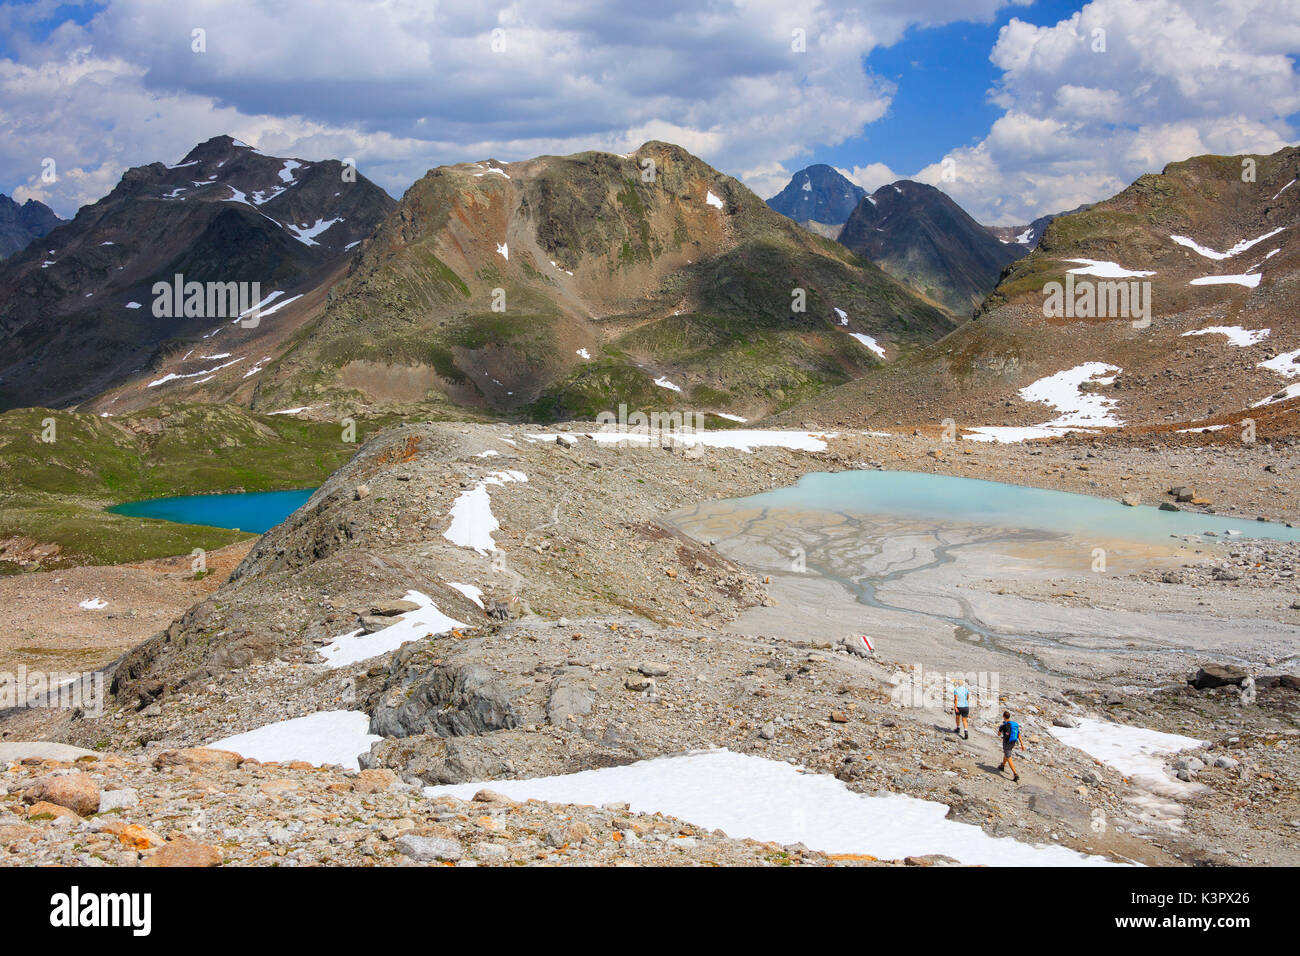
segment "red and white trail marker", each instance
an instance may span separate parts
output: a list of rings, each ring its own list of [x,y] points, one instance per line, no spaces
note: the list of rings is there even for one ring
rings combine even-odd
[[[874,647],[870,639],[867,635],[859,635],[856,639],[860,641],[867,651],[874,653]]]

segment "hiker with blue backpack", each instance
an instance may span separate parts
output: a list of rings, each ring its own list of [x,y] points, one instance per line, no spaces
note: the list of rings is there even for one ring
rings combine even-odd
[[[1005,767],[1009,766],[1013,773],[1013,782],[1019,782],[1019,776],[1011,756],[1017,744],[1023,752],[1024,748],[1020,725],[1012,719],[1009,711],[1003,710],[1003,722],[998,729],[998,735],[1002,738],[1003,760],[998,769],[1000,773]]]

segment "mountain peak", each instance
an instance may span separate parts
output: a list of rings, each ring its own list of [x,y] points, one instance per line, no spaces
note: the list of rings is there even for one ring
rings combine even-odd
[[[978,223],[942,190],[931,185],[910,180],[901,180],[882,186],[860,203],[839,233],[839,241],[958,315],[967,315],[993,290],[1004,267],[1028,251],[1024,246],[1004,243]]]
[[[47,234],[63,222],[46,204],[30,198],[20,205],[10,197],[0,194],[0,260],[24,249],[32,241]]]
[[[867,194],[865,189],[852,182],[832,167],[824,164],[815,164],[796,172],[783,190],[766,202],[771,208],[802,224],[810,222],[832,225],[843,224]]]

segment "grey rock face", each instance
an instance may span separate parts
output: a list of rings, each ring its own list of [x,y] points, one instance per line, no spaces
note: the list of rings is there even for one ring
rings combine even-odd
[[[386,688],[371,713],[371,732],[387,737],[406,737],[429,733],[442,737],[472,736],[515,727],[518,723],[506,686],[494,679],[489,671],[479,665],[453,666],[435,666],[425,670],[411,669],[395,663],[396,672],[391,672]]]

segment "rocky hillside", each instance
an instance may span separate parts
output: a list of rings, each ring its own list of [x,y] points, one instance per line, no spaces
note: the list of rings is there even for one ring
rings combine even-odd
[[[838,235],[839,243],[873,262],[961,318],[969,316],[996,284],[1003,269],[1026,252],[1024,246],[1000,242],[942,191],[926,184],[904,180],[882,187],[859,204]]]
[[[813,231],[825,234],[819,227],[826,227],[834,237],[836,230],[829,228],[843,225],[867,194],[866,190],[849,180],[832,167],[824,164],[816,164],[799,171],[793,175],[789,184],[778,194],[767,200],[767,204],[773,209]]]
[[[24,249],[35,239],[45,235],[63,222],[51,209],[42,203],[31,199],[20,205],[8,196],[0,194],[0,260]]]
[[[676,146],[652,141],[628,156],[592,152],[503,164],[492,160],[435,168],[414,184],[362,252],[360,261],[334,290],[324,312],[281,359],[266,366],[256,407],[423,407],[447,399],[465,408],[546,418],[590,416],[624,402],[631,408],[688,408],[753,418],[852,379],[951,330],[949,318],[874,267],[832,242],[810,234],[772,210],[745,187]]]
[[[1148,864],[1201,861],[1249,833],[1279,834],[1295,816],[1294,754],[1269,742],[1295,705],[1292,687],[1270,687],[1252,708],[1170,681],[1167,650],[1097,686],[1083,656],[1069,677],[1022,663],[1035,652],[978,651],[1003,669],[1006,701],[1023,719],[1032,749],[1020,788],[996,774],[996,742],[986,730],[963,740],[942,731],[949,717],[941,709],[901,706],[893,694],[901,667],[886,651],[874,660],[846,652],[837,626],[817,614],[786,629],[780,609],[799,607],[790,574],[754,572],[665,519],[665,513],[715,498],[784,485],[806,471],[852,468],[873,457],[908,467],[1041,468],[995,445],[944,463],[925,457],[926,442],[845,434],[814,451],[618,447],[588,440],[576,431],[458,423],[405,426],[376,435],[297,512],[260,540],[227,583],[110,668],[104,712],[30,709],[0,715],[0,730],[12,741],[39,736],[95,749],[106,758],[77,765],[94,780],[60,781],[85,797],[72,808],[89,826],[59,812],[73,794],[44,779],[54,768],[6,771],[14,816],[25,859],[73,862],[78,842],[59,838],[59,818],[80,829],[82,850],[128,864],[174,843],[158,786],[188,771],[211,787],[210,824],[222,839],[213,861],[252,862],[283,850],[303,863],[317,860],[325,840],[347,861],[399,862],[427,845],[401,837],[437,837],[453,852],[549,854],[571,844],[592,862],[614,859],[612,844],[659,830],[652,818],[639,828],[590,811],[575,814],[590,830],[538,841],[525,830],[549,832],[545,806],[495,815],[489,805],[460,821],[419,800],[419,788],[475,781],[507,794],[519,780],[621,765],[708,747],[785,762],[838,778],[852,793],[918,796],[950,807],[947,817],[1026,844],[1052,843]],[[1124,775],[1057,741],[1051,729],[1100,711],[1113,721],[1205,735],[1214,741],[1198,777],[1209,790],[1188,813],[1186,832],[1142,826]],[[1008,587],[1038,589],[1029,613],[1054,606],[1062,586],[1108,588],[1149,606],[1170,584],[1097,579],[1084,570],[1064,583],[1031,573]],[[335,766],[310,783],[296,757],[263,751],[247,734],[271,724],[286,735],[298,720],[310,721],[314,763],[354,762],[352,774]],[[244,801],[258,790],[330,801],[336,815],[295,827],[275,801]],[[454,515],[477,496],[492,515],[490,541],[461,538]],[[1285,582],[1240,597],[1263,622],[1294,613],[1276,608]],[[118,818],[145,829],[150,845],[114,845]],[[1253,860],[1294,863],[1292,846],[1280,840]],[[1000,570],[969,591],[982,601],[1005,580]],[[1235,594],[1221,581],[1202,593],[1217,604]],[[1122,463],[1106,459],[1100,465],[1116,483]],[[354,792],[375,797],[369,809],[351,804]],[[1099,813],[1120,826],[1091,827]],[[891,632],[895,652],[915,655]],[[1072,460],[1055,448],[1054,468]],[[1267,798],[1244,810],[1243,796]]]
[[[949,417],[961,425],[1096,424],[1172,430],[1209,427],[1221,431],[1223,440],[1240,440],[1240,421],[1290,416],[1291,398],[1300,394],[1300,327],[1298,323],[1300,247],[1295,234],[1300,221],[1300,149],[1289,148],[1269,156],[1202,156],[1169,165],[1161,174],[1144,176],[1113,198],[1051,222],[1038,248],[1009,270],[974,322],[870,382],[843,388],[816,406],[795,411],[797,417],[894,422],[899,406],[916,409],[909,420],[936,424]],[[1130,300],[1126,309],[1117,287],[1107,292],[1106,282],[1121,283]],[[1243,181],[1243,168],[1253,166],[1255,176]],[[1074,305],[1063,308],[1068,288]]]
[[[313,162],[272,157],[224,135],[198,145],[177,165],[157,163],[128,170],[111,193],[0,266],[0,408],[39,405],[58,407],[80,402],[122,383],[142,379],[150,402],[166,396],[156,390],[174,381],[204,381],[216,366],[237,367],[241,385],[264,355],[323,300],[323,289],[395,203],[382,190],[336,160]],[[234,321],[242,309],[207,296],[208,283],[259,283],[264,315],[255,329]],[[154,283],[172,281],[204,283],[204,296],[161,310]]]

